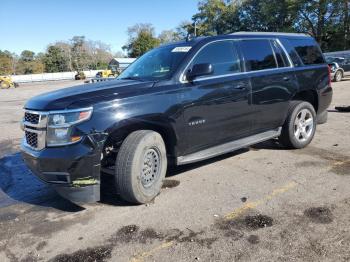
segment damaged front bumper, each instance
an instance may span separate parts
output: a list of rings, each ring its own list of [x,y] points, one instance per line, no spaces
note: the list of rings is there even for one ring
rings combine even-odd
[[[34,150],[22,143],[21,148],[21,152],[25,163],[34,174],[43,181],[53,186],[58,193],[63,197],[75,203],[81,203],[96,202],[100,200],[100,183],[101,137],[97,143],[93,136],[87,136],[79,143],[62,147],[47,147],[39,151]]]

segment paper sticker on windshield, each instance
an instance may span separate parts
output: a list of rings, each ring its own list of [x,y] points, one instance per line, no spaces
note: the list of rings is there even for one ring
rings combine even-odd
[[[187,52],[192,48],[189,46],[182,46],[180,47],[176,47],[171,51],[174,52]]]

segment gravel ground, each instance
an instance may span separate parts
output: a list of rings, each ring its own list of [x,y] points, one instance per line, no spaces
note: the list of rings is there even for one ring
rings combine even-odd
[[[0,143],[0,261],[176,261],[350,261],[350,113],[339,113],[334,110],[335,105],[350,105],[350,79],[334,84],[334,98],[330,109],[328,124],[318,126],[314,141],[307,148],[300,150],[284,150],[271,141],[193,165],[189,165],[169,171],[165,186],[152,204],[137,206],[129,205],[111,194],[106,194],[100,203],[77,206],[59,197],[52,189],[36,179],[24,165],[18,153],[18,145],[22,134],[18,123],[23,113],[22,108],[26,99],[43,92],[81,83],[71,81],[21,85],[18,89],[0,90],[0,122],[1,126]]]

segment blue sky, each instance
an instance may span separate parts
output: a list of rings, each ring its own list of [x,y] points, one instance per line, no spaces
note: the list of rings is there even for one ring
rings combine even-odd
[[[175,28],[180,22],[190,20],[192,16],[197,10],[198,0],[108,0],[100,1],[84,0],[0,0],[0,27],[1,33],[0,46],[0,50],[8,50],[19,54],[22,50],[27,49],[37,52],[41,52],[45,50],[48,44],[60,40],[69,40],[75,35],[85,35],[87,39],[98,40],[109,44],[114,52],[120,50],[127,40],[127,28],[137,23],[151,23],[155,26],[157,34],[163,30]]]

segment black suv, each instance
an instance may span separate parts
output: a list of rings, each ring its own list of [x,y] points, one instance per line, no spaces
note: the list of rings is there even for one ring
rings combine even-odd
[[[332,95],[329,70],[319,47],[312,37],[301,34],[267,33],[236,33],[230,35],[203,37],[162,46],[146,53],[126,69],[116,80],[67,88],[37,96],[26,103],[22,125],[25,135],[22,145],[23,158],[32,171],[44,181],[53,185],[60,194],[74,202],[96,201],[100,199],[101,172],[112,174],[115,188],[122,198],[133,203],[146,203],[156,197],[159,192],[169,164],[182,165],[206,159],[270,139],[279,138],[280,143],[289,148],[303,148],[313,140],[317,122],[325,122]]]

